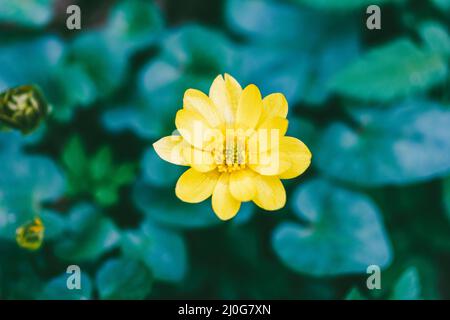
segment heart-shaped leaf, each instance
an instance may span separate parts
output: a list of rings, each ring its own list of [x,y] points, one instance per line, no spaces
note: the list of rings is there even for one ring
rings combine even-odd
[[[122,259],[110,259],[103,264],[99,270],[96,277],[96,285],[98,289],[100,298],[105,300],[110,299],[131,300],[144,299],[151,291],[153,279],[151,272],[146,265],[138,260]]]
[[[383,268],[389,265],[392,258],[391,247],[382,223],[379,210],[371,200],[362,194],[336,186],[324,180],[313,180],[299,187],[292,196],[294,212],[302,219],[303,223],[289,222],[283,222],[274,230],[272,242],[275,251],[284,264],[295,271],[316,276],[332,276],[345,274],[364,273],[369,265],[375,264]]]
[[[407,102],[384,110],[362,109],[353,110],[353,116],[357,124],[357,128],[353,128],[343,123],[333,123],[324,131],[317,145],[318,150],[315,155],[315,163],[323,173],[337,179],[365,186],[378,186],[390,184],[405,184],[424,181],[448,174],[450,170],[450,141],[448,137],[448,129],[450,125],[450,111],[434,103],[421,100]]]
[[[124,255],[133,257],[133,258],[142,260],[153,272],[155,279],[163,281],[176,282],[182,280],[186,272],[187,266],[187,257],[185,244],[183,238],[176,233],[167,229],[162,228],[150,222],[145,222],[138,231],[129,231],[124,233],[121,241],[121,245]]]

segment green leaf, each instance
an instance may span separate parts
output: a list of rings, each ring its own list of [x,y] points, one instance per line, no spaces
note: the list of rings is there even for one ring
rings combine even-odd
[[[318,9],[325,10],[353,10],[361,8],[366,8],[370,5],[379,5],[391,2],[403,2],[400,0],[290,0],[302,5],[310,6]]]
[[[143,299],[147,297],[151,291],[153,279],[151,271],[141,262],[137,260],[123,259],[110,259],[102,265],[96,276],[96,285],[98,289],[100,298],[106,300],[110,299],[125,300],[132,300]]]
[[[406,269],[399,278],[394,286],[393,291],[390,297],[391,300],[416,300],[421,299],[421,286],[420,282],[419,273],[417,269],[413,266]]]
[[[367,299],[361,292],[358,288],[355,287],[351,289],[345,297],[345,300],[367,300]]]
[[[375,264],[383,268],[387,267],[392,259],[391,247],[381,219],[381,215],[376,205],[365,195],[336,186],[324,180],[312,180],[298,188],[291,198],[293,210],[304,223],[283,222],[274,230],[272,241],[273,249],[284,264],[296,272],[319,276],[331,276],[347,274],[365,273],[368,265]]]
[[[90,278],[86,274],[82,272],[81,275],[81,282],[80,280],[81,288],[79,289],[68,289],[67,284],[67,280],[71,274],[62,274],[62,275],[52,279],[46,284],[39,296],[39,299],[44,300],[88,300],[92,298],[92,292],[93,290]]]
[[[93,195],[97,203],[102,206],[108,206],[112,205],[118,201],[118,191],[116,186],[110,185],[106,185],[104,186],[100,186],[95,188]]]
[[[172,227],[183,228],[201,228],[216,225],[221,222],[214,213],[211,208],[211,204],[206,201],[198,204],[192,204],[184,203],[176,197],[173,188],[167,189],[158,189],[140,181],[133,187],[133,199],[136,206],[141,210],[151,219],[163,225]]]
[[[413,101],[407,101],[400,105],[384,110],[366,108],[358,109],[350,109],[357,124],[355,129],[343,123],[339,122],[331,124],[323,133],[317,144],[318,149],[315,154],[315,163],[322,172],[331,177],[344,181],[365,186],[379,186],[391,184],[399,185],[423,181],[446,175],[450,172],[450,141],[448,137],[448,129],[450,125],[450,111],[434,103],[417,99]]]
[[[333,90],[340,94],[351,97],[367,101],[387,102],[393,99],[403,97],[421,91],[425,91],[444,81],[448,74],[448,66],[444,57],[441,55],[418,47],[408,39],[400,39],[380,47],[373,49],[358,60],[340,72],[331,80],[330,85]]]
[[[65,145],[63,149],[62,156],[62,161],[64,165],[71,175],[77,177],[81,177],[85,176],[85,172],[87,164],[88,163],[86,153],[80,137],[78,136],[73,136]]]
[[[98,151],[90,161],[89,166],[90,172],[92,179],[96,181],[100,181],[108,177],[112,170],[112,152],[110,148],[105,146]]]
[[[50,22],[53,16],[53,12],[54,0],[36,0],[18,1],[0,0],[0,17],[0,22],[13,23],[29,27],[42,27]]]
[[[130,183],[135,179],[136,175],[136,167],[134,164],[130,163],[126,163],[121,165],[115,170],[113,178],[113,182],[118,186],[120,186],[125,185]]]
[[[87,204],[80,204],[71,211],[67,221],[67,230],[54,245],[56,254],[61,260],[75,262],[92,261],[98,258],[103,254],[111,250],[117,246],[120,238],[120,234],[118,229],[110,219],[102,216],[97,209]]]
[[[182,280],[186,272],[187,266],[187,256],[185,244],[183,238],[173,231],[159,227],[155,224],[147,222],[142,225],[140,229],[136,231],[129,231],[123,234],[121,246],[124,255],[130,256],[136,259],[141,259],[153,272],[155,278],[162,281],[177,282]]]

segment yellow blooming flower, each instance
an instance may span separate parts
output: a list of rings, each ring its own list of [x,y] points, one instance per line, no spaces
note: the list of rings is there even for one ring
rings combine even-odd
[[[189,203],[196,203],[204,201],[212,195],[212,207],[217,216],[224,221],[236,216],[242,202],[251,201],[265,210],[277,210],[283,207],[286,201],[286,193],[280,179],[289,179],[297,177],[307,169],[311,161],[311,153],[305,144],[296,138],[285,136],[288,125],[287,119],[288,105],[284,96],[279,93],[270,94],[263,99],[258,88],[252,84],[243,89],[231,75],[217,76],[210,87],[209,96],[195,89],[189,89],[185,92],[182,109],[177,112],[175,122],[179,135],[166,136],[153,144],[155,150],[162,159],[177,165],[190,166],[180,177],[176,185],[175,191],[178,198]]]
[[[16,233],[16,240],[18,245],[23,248],[30,250],[36,250],[40,248],[43,242],[44,236],[44,232],[45,228],[40,218],[34,218],[32,221],[28,222],[17,228]]]

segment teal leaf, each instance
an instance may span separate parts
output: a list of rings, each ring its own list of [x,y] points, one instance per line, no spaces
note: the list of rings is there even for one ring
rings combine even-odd
[[[274,231],[272,241],[273,248],[278,256],[285,265],[296,272],[319,276],[333,276],[346,274],[365,273],[367,266],[374,264],[384,268],[389,265],[392,259],[391,246],[382,222],[379,210],[373,201],[363,194],[336,186],[324,180],[313,180],[299,187],[291,198],[293,210],[304,223],[290,222],[283,222]]]
[[[119,231],[111,220],[101,215],[96,208],[87,204],[80,204],[72,209],[66,222],[67,228],[63,235],[54,245],[56,255],[61,259],[65,261],[75,262],[92,261],[98,258],[103,254],[115,248],[119,244],[120,235]]]
[[[319,9],[324,10],[353,10],[362,8],[364,9],[371,5],[380,5],[392,2],[393,3],[397,2],[402,2],[402,0],[290,0],[302,5],[309,6]]]
[[[277,1],[253,0],[228,0],[226,3],[225,12],[228,24],[234,32],[243,34],[247,37],[255,41],[264,41],[268,39],[278,42],[288,42],[296,39],[298,35],[298,31],[304,27],[304,20],[308,19],[308,15],[304,14],[294,6],[287,4],[277,3]]]
[[[15,229],[22,224],[39,215],[43,203],[49,201],[55,200],[63,194],[65,187],[64,179],[60,170],[50,158],[39,156],[29,156],[18,153],[13,153],[9,154],[0,154],[0,161],[2,164],[2,170],[8,173],[0,175],[0,234],[11,239],[15,237]]]
[[[92,294],[93,290],[92,285],[90,278],[86,274],[82,272],[81,277],[80,283],[81,287],[80,289],[68,289],[67,284],[67,280],[71,274],[63,274],[50,280],[44,287],[39,295],[39,299],[44,300],[87,300],[92,299]]]
[[[100,298],[106,300],[110,299],[119,300],[132,300],[143,299],[147,297],[151,291],[153,279],[151,271],[141,262],[137,260],[123,259],[110,259],[101,266],[96,277],[96,285],[98,289]]]
[[[48,210],[44,210],[39,215],[42,221],[45,228],[44,239],[45,241],[52,240],[56,239],[64,233],[66,226],[65,224],[66,222],[63,216],[58,213],[54,211]]]
[[[276,92],[282,92],[291,104],[305,102],[312,106],[320,106],[328,98],[330,91],[326,84],[331,78],[336,73],[357,57],[359,50],[359,35],[353,17],[348,15],[333,15],[305,9],[284,2],[244,0],[228,0],[226,8],[227,23],[233,31],[247,38],[248,42],[243,44],[238,51],[240,56],[238,76],[243,83],[256,83],[264,95]],[[256,14],[247,14],[252,11]]]
[[[110,95],[116,89],[120,86],[126,74],[128,63],[128,52],[119,44],[107,38],[104,33],[99,31],[80,34],[70,45],[67,58],[68,60],[78,64],[83,68],[94,84],[96,89],[97,97],[104,98]]]
[[[448,174],[450,170],[450,140],[448,136],[448,129],[450,125],[450,111],[434,103],[417,99],[413,101],[407,101],[400,105],[383,110],[365,109],[352,109],[353,115],[357,124],[355,129],[341,122],[331,124],[323,133],[317,145],[318,149],[315,154],[315,163],[322,172],[331,177],[344,181],[365,186],[379,186],[391,184],[404,184],[425,181]]]
[[[447,15],[450,11],[450,1],[446,0],[434,0],[430,1],[435,5],[435,7],[442,11],[443,13],[447,13]]]
[[[447,30],[444,26],[437,22],[431,21],[426,22],[420,25],[419,32],[422,39],[425,44],[430,51],[435,52],[442,55],[450,56],[450,37]]]
[[[166,226],[191,229],[192,228],[203,228],[219,224],[221,222],[214,213],[209,202],[207,201],[197,204],[184,203],[176,197],[173,188],[167,189],[156,188],[140,181],[133,187],[133,200],[137,208],[144,212],[144,214],[154,221]]]
[[[124,46],[128,49],[137,49],[154,43],[157,39],[157,37],[162,30],[164,22],[159,9],[153,2],[138,0],[133,0],[129,1],[120,1],[113,7],[108,19],[107,25],[105,29],[108,37]]]
[[[41,88],[51,107],[50,117],[53,117],[60,121],[68,121],[76,107],[83,106],[92,102],[95,98],[97,94],[97,89],[93,81],[88,74],[86,69],[78,62],[74,61],[68,62],[68,52],[66,44],[60,38],[53,36],[44,36],[46,37],[32,38],[26,41],[5,42],[1,44],[0,55],[0,91],[23,84],[33,84],[37,85]]]
[[[143,180],[145,182],[158,187],[165,187],[173,186],[176,182],[179,177],[186,169],[185,167],[174,165],[163,160],[158,156],[155,150],[152,148],[145,153],[141,163]]]
[[[419,273],[416,267],[409,267],[403,272],[395,284],[389,300],[416,300],[421,299],[421,287]]]
[[[132,98],[130,102],[105,113],[103,120],[105,127],[113,131],[120,131],[129,129],[143,138],[157,138],[161,136],[170,134],[174,129],[174,122],[176,111],[181,107],[185,90],[192,88],[198,89],[207,93],[212,82],[217,75],[227,72],[232,74],[236,64],[237,58],[231,42],[221,33],[196,25],[185,25],[171,31],[164,39],[160,54],[143,66],[138,75],[138,87],[135,92],[131,94]]]
[[[333,90],[340,94],[366,101],[387,102],[396,98],[400,98],[421,91],[425,91],[442,82],[446,79],[448,72],[448,66],[444,57],[431,51],[422,49],[407,39],[400,39],[371,50],[358,60],[340,72],[330,81],[330,85]]]
[[[0,6],[2,9],[0,12],[0,22],[12,23],[28,27],[42,27],[49,23],[53,16],[53,12],[54,0],[38,0],[16,1],[0,0]]]
[[[185,244],[183,238],[173,231],[159,227],[155,224],[146,221],[139,230],[125,232],[123,235],[121,245],[124,255],[130,256],[136,259],[142,260],[153,272],[155,279],[163,281],[173,282],[177,282],[182,280],[186,272],[187,266],[187,256]]]

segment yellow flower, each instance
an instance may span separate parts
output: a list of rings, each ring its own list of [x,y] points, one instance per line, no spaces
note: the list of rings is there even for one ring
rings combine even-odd
[[[307,169],[311,161],[311,154],[306,145],[296,138],[285,136],[288,125],[287,119],[288,105],[284,96],[279,93],[270,94],[263,99],[258,88],[252,84],[243,89],[231,75],[217,76],[210,87],[209,96],[195,89],[189,89],[185,92],[182,109],[177,112],[175,122],[179,135],[166,136],[152,145],[161,158],[176,165],[191,166],[179,178],[175,191],[178,198],[189,203],[196,203],[204,201],[212,195],[212,207],[217,216],[224,221],[236,216],[242,202],[251,201],[265,210],[276,210],[282,208],[286,201],[286,193],[280,179],[289,179],[297,177]]]
[[[36,250],[40,248],[43,242],[44,236],[44,232],[45,228],[40,218],[34,218],[32,221],[28,222],[17,228],[16,233],[16,240],[18,245],[23,248],[30,250]]]

